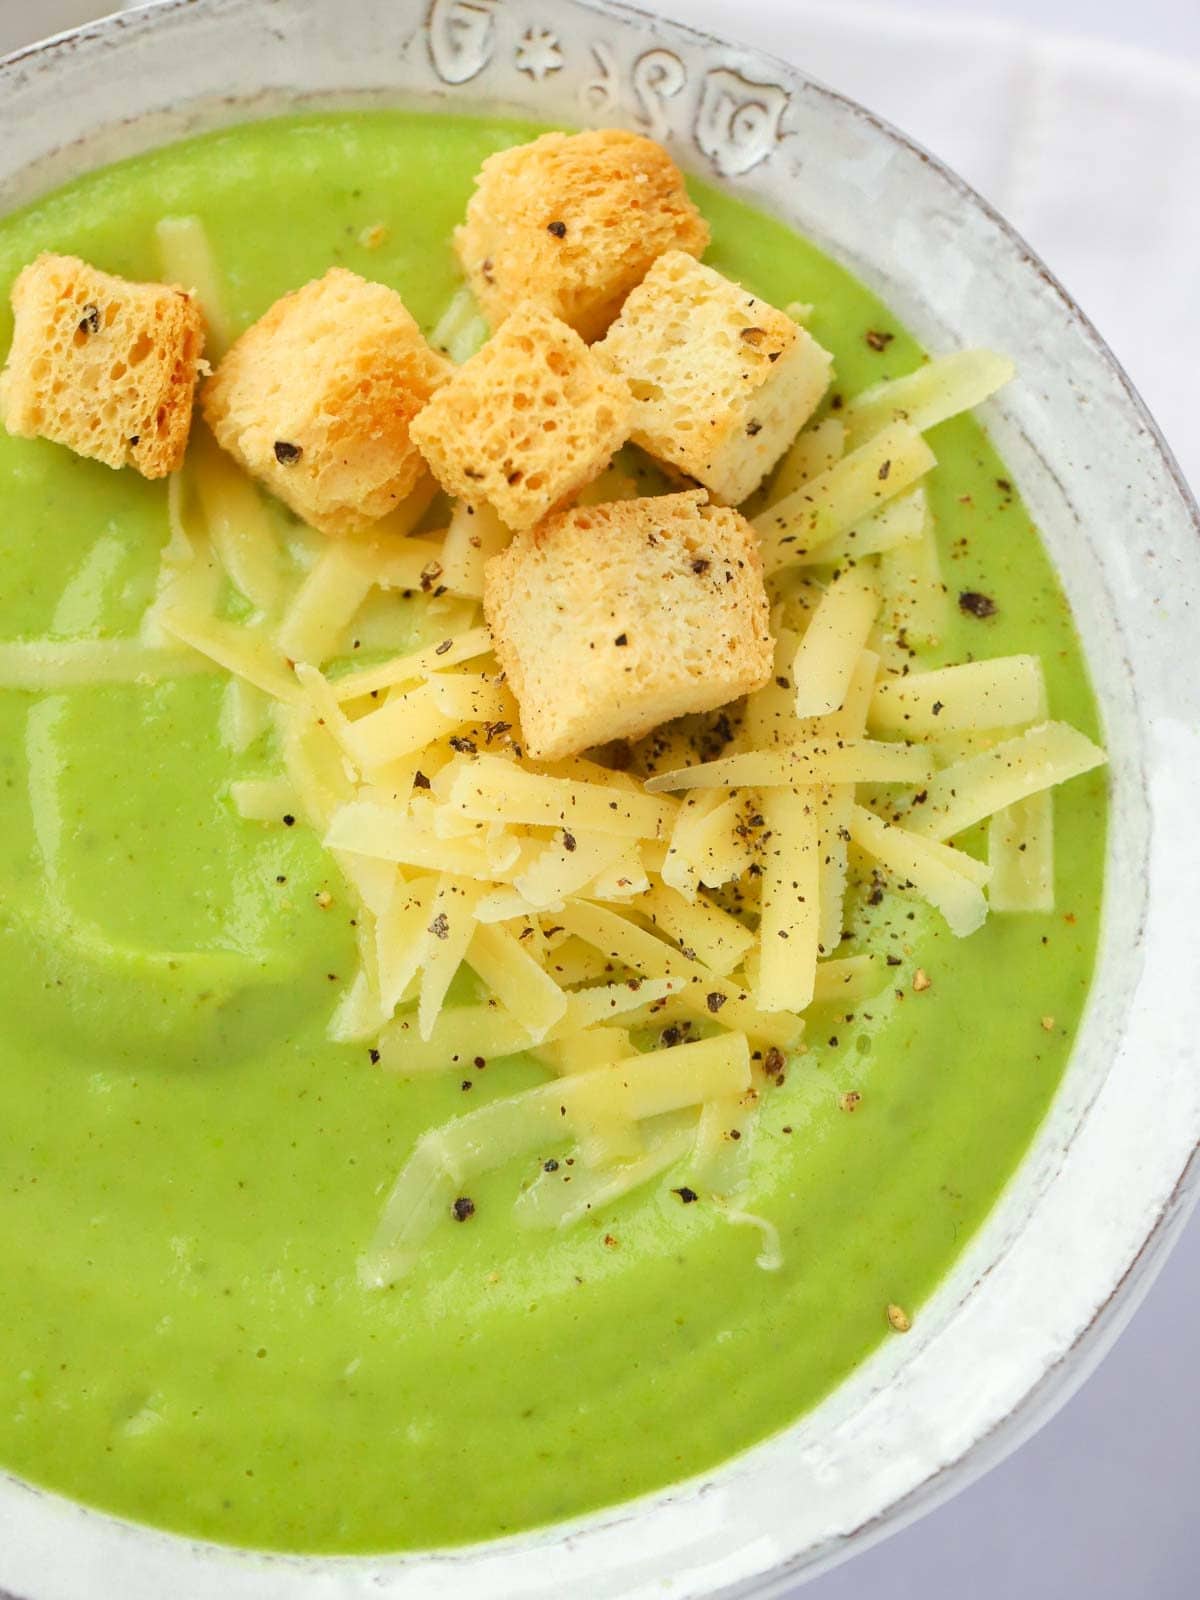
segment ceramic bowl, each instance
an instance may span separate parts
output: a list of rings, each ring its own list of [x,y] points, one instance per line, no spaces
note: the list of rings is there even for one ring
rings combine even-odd
[[[588,1600],[774,1595],[924,1511],[1007,1453],[1067,1398],[1129,1317],[1182,1224],[1196,1187],[1200,1097],[1194,1041],[1200,1033],[1196,915],[1200,885],[1192,806],[1200,779],[1200,675],[1192,670],[1200,594],[1198,514],[1150,417],[1097,334],[1038,260],[979,196],[895,130],[793,67],[604,0],[165,0],[24,52],[0,66],[6,130],[0,153],[4,206],[15,206],[81,171],[196,131],[297,106],[411,104],[437,109],[504,110],[559,123],[627,124],[663,140],[686,168],[718,181],[807,234],[871,285],[934,351],[985,344],[1013,355],[1021,377],[984,416],[1041,527],[1071,600],[1096,683],[1111,757],[1112,817],[1105,916],[1095,987],[1064,1083],[1019,1172],[905,1340],[890,1340],[824,1403],[773,1439],[697,1480],[565,1526],[469,1549],[392,1558],[285,1558],[199,1545],[90,1511],[7,1478],[0,1481],[0,1584],[27,1600],[186,1595],[192,1600],[329,1600],[588,1596]]]

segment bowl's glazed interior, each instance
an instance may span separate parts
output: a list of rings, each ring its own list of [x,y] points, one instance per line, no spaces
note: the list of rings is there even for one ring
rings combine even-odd
[[[298,106],[389,104],[516,112],[550,122],[628,124],[664,141],[685,168],[720,181],[809,236],[872,286],[933,350],[988,344],[1013,355],[1022,379],[983,415],[1041,526],[1073,607],[1102,707],[1113,780],[1105,926],[1093,995],[1062,1090],[1015,1180],[906,1340],[889,1342],[826,1402],[781,1435],[705,1478],[579,1523],[472,1549],[408,1558],[278,1558],[192,1545],[0,1479],[0,1583],[32,1600],[88,1595],[225,1597],[502,1595],[681,1596],[775,1592],[915,1514],[989,1465],[1062,1402],[1129,1315],[1188,1207],[1200,1119],[1200,1092],[1187,1055],[1200,1018],[1189,907],[1200,888],[1187,808],[1200,768],[1200,688],[1184,671],[1200,589],[1196,512],[1153,425],[1094,331],[1004,223],[947,171],[869,114],[786,66],[618,6],[559,0],[347,0],[335,9],[298,0],[169,0],[22,54],[0,68],[10,133],[0,156],[6,210],[82,171],[195,131]]]

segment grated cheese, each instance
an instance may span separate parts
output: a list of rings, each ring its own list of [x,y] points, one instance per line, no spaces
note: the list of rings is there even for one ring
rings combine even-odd
[[[220,275],[209,237],[201,219],[194,215],[161,218],[155,225],[155,235],[164,281],[181,285],[195,296],[203,314],[205,325],[205,352],[210,361],[218,360],[233,340],[233,328],[226,310],[220,286]]]
[[[869,725],[874,733],[903,734],[906,739],[931,740],[955,733],[1013,727],[1045,719],[1048,707],[1045,682],[1040,659],[1030,655],[1017,655],[973,662],[882,680],[875,688],[870,702]]]
[[[961,937],[976,931],[987,917],[987,904],[981,891],[990,876],[988,867],[963,853],[889,823],[861,806],[853,807],[849,827],[852,840],[895,876],[899,887],[911,887],[943,914],[952,932]]]
[[[921,782],[933,776],[933,757],[925,749],[898,744],[865,740],[828,742],[803,741],[777,750],[745,752],[677,771],[658,775],[648,781],[646,787],[653,795],[673,789],[822,785],[846,783]]]
[[[764,569],[771,576],[798,557],[807,557],[911,487],[936,464],[936,459],[921,434],[907,422],[895,422],[753,520],[761,537]]]
[[[536,764],[522,756],[519,707],[495,660],[480,608],[486,564],[512,537],[489,507],[452,504],[444,528],[418,533],[439,491],[431,476],[372,531],[331,542],[279,516],[201,428],[167,491],[168,537],[140,639],[0,642],[0,687],[42,690],[227,671],[220,731],[232,752],[276,750],[280,771],[234,780],[228,794],[240,817],[268,824],[295,813],[319,833],[343,875],[359,956],[328,1025],[334,1041],[363,1045],[389,1074],[472,1073],[493,1059],[522,1055],[551,1079],[464,1113],[419,1138],[401,1169],[359,1270],[363,1284],[386,1285],[410,1270],[467,1182],[508,1162],[539,1157],[512,1199],[513,1218],[528,1227],[564,1228],[675,1169],[687,1179],[664,1203],[686,1205],[696,1183],[730,1223],[759,1231],[758,1265],[774,1271],[783,1261],[777,1229],[742,1202],[754,1189],[753,1149],[760,1104],[802,1043],[808,1007],[869,998],[888,985],[888,972],[870,950],[840,958],[847,886],[865,858],[967,935],[992,911],[1053,906],[1053,810],[1048,788],[1104,760],[1095,745],[1049,715],[1041,663],[1025,655],[912,671],[912,646],[939,638],[948,604],[924,477],[936,463],[923,431],[990,394],[1012,371],[991,352],[965,352],[878,386],[801,431],[779,463],[755,521],[772,590],[773,678],[733,716],[732,735],[710,760],[686,721],[642,741],[627,772],[587,756]],[[159,224],[163,262],[196,286],[218,346],[229,336],[211,250],[196,217]],[[487,337],[478,307],[465,288],[450,301],[431,338],[458,362]],[[594,504],[639,492],[623,458],[584,494]],[[990,816],[987,864],[944,841]],[[884,819],[871,785],[917,789],[898,821]],[[573,1150],[569,1184],[545,1155]],[[246,603],[248,619],[229,621],[229,591]],[[478,1003],[447,999],[475,983]]]
[[[540,1041],[566,1014],[567,996],[554,980],[523,947],[519,939],[502,926],[479,924],[475,928],[465,957],[468,963],[507,1010],[522,1021],[535,1041]]]
[[[914,832],[939,840],[949,838],[995,812],[1104,764],[1105,754],[1079,731],[1062,722],[1045,722],[988,750],[962,759],[944,768],[928,785],[925,802],[907,818],[907,824]]]
[[[446,796],[446,804],[466,817],[589,831],[631,839],[666,838],[678,809],[678,802],[653,795],[621,792],[617,787],[529,772],[500,757],[482,755],[459,763]]]
[[[756,1001],[765,1011],[803,1011],[812,1002],[820,940],[820,914],[818,900],[820,877],[819,791],[811,787],[767,790],[759,800],[767,837],[762,857],[761,914],[756,990]]]
[[[0,689],[42,692],[107,683],[132,683],[151,684],[174,678],[214,671],[215,661],[189,649],[152,646],[130,639],[0,641]]]
[[[864,649],[880,605],[880,596],[874,581],[862,567],[851,566],[834,578],[824,593],[800,641],[792,665],[796,715],[801,719],[826,715],[842,707],[859,658]]]
[[[851,444],[860,444],[899,418],[922,432],[980,404],[1012,379],[1015,370],[1010,359],[987,350],[964,350],[927,363],[908,376],[880,383],[862,392],[844,409],[843,418]]]
[[[988,837],[988,858],[991,874],[988,886],[988,899],[991,910],[1009,912],[1051,912],[1055,907],[1053,795],[1051,790],[1043,790],[1026,799],[1017,801],[997,812],[990,819]]]

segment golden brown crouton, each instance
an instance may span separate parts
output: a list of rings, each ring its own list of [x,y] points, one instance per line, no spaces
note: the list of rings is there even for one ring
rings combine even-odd
[[[338,267],[278,301],[230,349],[202,394],[205,416],[220,444],[308,523],[332,536],[354,531],[381,518],[409,495],[424,472],[424,463],[410,436],[411,420],[454,369],[430,349],[396,291]]]
[[[763,686],[773,669],[768,610],[756,535],[738,512],[706,504],[702,490],[566,511],[517,538],[485,568],[484,605],[498,659],[519,702],[524,746],[535,759],[556,759],[616,738],[632,739],[680,715],[710,710]]]
[[[601,364],[571,328],[534,303],[519,306],[482,349],[455,372],[413,422],[412,436],[444,489],[474,504],[487,501],[509,528],[528,529],[602,473],[628,435],[630,402],[626,383]]]
[[[709,228],[687,195],[682,174],[661,147],[644,137],[615,128],[573,134],[547,133],[531,143],[496,153],[484,162],[462,226],[455,233],[455,246],[476,297],[494,328],[522,301],[536,299],[590,341],[604,333],[627,295],[659,255],[673,248],[700,255],[709,241]]]
[[[204,340],[203,318],[194,299],[181,288],[155,283],[134,283],[104,272],[75,257],[44,253],[22,271],[13,285],[14,337],[0,387],[0,404],[8,433],[24,437],[45,437],[116,469],[130,464],[147,478],[165,477],[182,463],[190,428],[193,397]]]
[[[662,256],[630,296],[597,352],[628,380],[634,399],[633,440],[661,460],[706,485],[716,499],[738,504],[758,486],[820,401],[831,377],[831,357],[791,318],[681,251]]]

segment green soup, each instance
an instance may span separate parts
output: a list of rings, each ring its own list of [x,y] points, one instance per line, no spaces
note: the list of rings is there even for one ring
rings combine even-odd
[[[778,1227],[786,1260],[776,1273],[757,1267],[758,1234],[652,1187],[558,1235],[515,1231],[509,1209],[528,1166],[497,1171],[477,1187],[471,1225],[439,1230],[412,1276],[386,1292],[361,1289],[354,1272],[387,1188],[422,1129],[542,1077],[530,1062],[493,1062],[465,1095],[457,1074],[411,1082],[382,1075],[362,1049],[330,1045],[324,1028],[353,960],[352,909],[336,870],[309,832],[241,821],[226,798],[230,779],[271,770],[266,742],[235,759],[219,739],[220,677],[0,698],[0,1464],[25,1478],[125,1516],[239,1545],[336,1552],[400,1549],[481,1539],[586,1511],[702,1471],[785,1426],[829,1391],[886,1335],[889,1301],[916,1313],[976,1228],[1024,1152],[1058,1084],[1089,983],[1098,926],[1105,812],[1103,776],[1078,779],[1057,795],[1058,912],[996,918],[962,942],[916,900],[890,896],[868,935],[902,957],[895,988],[860,1006],[811,1015],[808,1050],[765,1101],[754,1156],[754,1208]],[[153,224],[162,214],[198,213],[208,226],[237,326],[336,261],[395,286],[428,329],[457,281],[449,240],[483,156],[530,133],[514,124],[385,113],[310,117],[237,128],[93,174],[0,225],[0,289],[42,248],[72,252],[132,278],[156,276]],[[149,600],[167,528],[165,487],[76,458],[59,446],[0,438],[0,638],[132,635]],[[929,663],[1025,649],[1043,656],[1054,715],[1096,734],[1096,712],[1067,605],[1034,529],[980,427],[964,417],[930,435],[940,463],[930,483],[950,584],[995,598],[994,618],[959,614]],[[801,238],[725,196],[696,186],[714,232],[709,261],[776,303],[813,302],[812,332],[834,355],[842,395],[916,365],[920,350],[867,290]],[[375,251],[359,235],[379,222],[391,231]],[[838,1107],[848,1088],[863,1096],[854,1116]],[[933,985],[912,991],[918,964]]]

